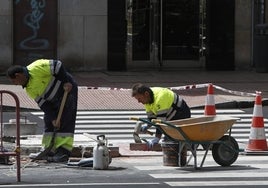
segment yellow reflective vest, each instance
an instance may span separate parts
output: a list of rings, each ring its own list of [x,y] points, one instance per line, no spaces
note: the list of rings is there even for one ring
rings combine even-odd
[[[152,89],[154,97],[154,102],[150,104],[145,104],[145,108],[148,118],[158,118],[165,119],[166,117],[167,112],[172,108],[172,105],[174,101],[175,93],[171,90],[167,88],[157,87],[153,87],[150,89]]]
[[[25,89],[26,89],[27,94],[33,99],[37,99],[36,98],[41,96],[45,91],[52,78],[52,75],[50,67],[51,67],[50,63],[50,60],[42,59],[40,60],[34,61],[33,63],[27,66],[27,68],[29,72],[30,75],[28,83]]]

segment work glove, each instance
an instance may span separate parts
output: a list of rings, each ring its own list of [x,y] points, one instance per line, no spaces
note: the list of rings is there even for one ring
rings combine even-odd
[[[148,129],[149,128],[147,124],[145,124],[141,126],[140,132],[142,133],[146,133],[146,132]]]
[[[160,140],[158,137],[157,137],[153,138],[153,139],[148,141],[147,144],[149,150],[151,150],[155,144],[158,144]]]

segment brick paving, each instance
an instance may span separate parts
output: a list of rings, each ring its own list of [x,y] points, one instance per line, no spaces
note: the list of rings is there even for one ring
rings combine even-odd
[[[96,110],[139,109],[143,109],[143,106],[131,97],[130,90],[113,90],[116,88],[130,89],[133,84],[139,82],[152,86],[174,87],[197,84],[212,83],[223,88],[233,91],[239,91],[247,93],[255,93],[255,91],[261,91],[263,100],[264,99],[268,98],[268,77],[266,73],[257,73],[253,71],[215,71],[210,72],[206,71],[163,71],[117,72],[102,72],[98,71],[94,72],[75,72],[73,75],[79,86],[78,110]],[[2,75],[0,85],[2,90],[8,90],[14,92],[19,98],[21,108],[32,109],[38,109],[38,108],[34,101],[29,98],[20,86],[10,85],[9,81]],[[175,91],[178,93],[186,100],[190,107],[196,107],[205,106],[206,88],[198,88],[196,89],[181,90]],[[214,92],[216,104],[227,103],[238,101],[254,102],[255,97],[251,97],[232,94],[215,89]],[[4,104],[14,106],[13,100],[9,98],[3,100]],[[95,87],[95,89],[87,89],[87,88]]]

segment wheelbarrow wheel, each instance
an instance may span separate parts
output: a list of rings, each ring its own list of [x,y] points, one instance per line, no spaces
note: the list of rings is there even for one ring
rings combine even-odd
[[[239,154],[239,148],[238,144],[234,138],[228,135],[225,135],[219,139],[219,143],[217,143],[213,144],[212,149],[212,155],[216,163],[222,166],[229,166],[234,163],[237,159]]]

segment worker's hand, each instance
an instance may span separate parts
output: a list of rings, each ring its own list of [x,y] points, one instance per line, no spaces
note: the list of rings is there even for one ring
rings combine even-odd
[[[147,144],[149,150],[151,150],[155,144],[158,144],[160,140],[158,137],[157,137],[153,138],[153,139],[148,141]]]
[[[67,83],[64,83],[63,87],[65,91],[70,92],[72,90],[72,86],[74,86],[69,82],[65,82]]]
[[[141,126],[140,132],[145,134],[148,129],[149,128],[147,124],[145,124]]]
[[[55,119],[54,121],[53,119],[52,123],[55,128],[58,128],[60,126],[60,122],[59,120],[58,125]]]

